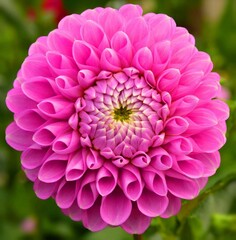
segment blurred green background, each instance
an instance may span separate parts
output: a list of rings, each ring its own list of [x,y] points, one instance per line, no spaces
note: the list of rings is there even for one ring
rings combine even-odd
[[[84,229],[80,223],[74,222],[62,214],[60,210],[52,200],[43,201],[37,198],[33,192],[32,185],[25,177],[20,166],[20,154],[8,147],[5,142],[5,128],[12,120],[12,114],[5,108],[5,99],[7,91],[12,88],[12,84],[18,70],[27,53],[29,47],[39,36],[48,34],[57,24],[60,18],[66,14],[79,13],[88,8],[111,6],[116,7],[128,2],[141,4],[145,12],[160,12],[165,13],[173,17],[178,25],[186,27],[196,38],[196,44],[199,49],[207,52],[211,55],[216,71],[220,73],[225,92],[223,98],[228,98],[227,101],[231,109],[231,116],[228,122],[227,145],[221,150],[222,162],[220,168],[197,199],[184,203],[181,211],[178,216],[167,219],[154,219],[150,228],[144,235],[144,239],[157,240],[161,239],[174,240],[180,239],[193,240],[197,239],[212,240],[234,240],[236,235],[236,102],[235,98],[236,94],[236,0],[146,0],[140,1],[108,0],[92,0],[88,1],[74,0],[0,0],[0,130],[0,240],[42,240],[46,239],[54,240],[75,239],[88,240],[93,239],[98,240],[103,239],[124,240],[133,238],[119,228],[110,228],[98,233],[92,233]]]

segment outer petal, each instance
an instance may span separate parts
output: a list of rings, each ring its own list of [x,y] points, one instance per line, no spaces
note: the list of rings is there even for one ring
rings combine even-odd
[[[131,213],[132,207],[131,201],[125,196],[122,190],[118,187],[111,193],[111,194],[102,198],[101,208],[100,211],[102,219],[108,224],[115,226],[121,225],[123,223],[127,220]]]

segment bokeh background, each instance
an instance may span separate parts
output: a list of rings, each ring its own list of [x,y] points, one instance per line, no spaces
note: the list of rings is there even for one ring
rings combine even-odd
[[[236,235],[236,97],[236,0],[147,0],[139,1],[111,0],[86,0],[0,0],[0,240],[73,240],[77,239],[86,240],[104,240],[109,239],[118,240],[128,240],[133,238],[119,228],[110,228],[98,233],[92,233],[84,229],[80,223],[71,221],[68,217],[64,216],[51,198],[45,201],[36,198],[32,188],[32,184],[26,178],[20,167],[20,154],[10,148],[5,142],[5,128],[12,120],[12,114],[6,109],[5,100],[7,91],[12,88],[12,83],[21,64],[26,56],[29,47],[40,35],[46,35],[55,28],[59,20],[64,16],[71,13],[79,13],[88,8],[111,6],[116,8],[125,3],[136,3],[141,4],[145,12],[157,12],[165,13],[173,17],[178,25],[186,27],[195,37],[198,49],[208,52],[211,56],[215,66],[214,70],[220,73],[223,87],[222,97],[229,104],[231,111],[231,116],[228,122],[227,143],[221,151],[222,161],[221,166],[215,176],[211,177],[209,183],[196,200],[184,202],[181,212],[176,216],[169,219],[154,219],[150,228],[144,235],[144,239],[157,240],[175,240],[179,239],[194,240],[202,239],[207,240],[234,240]]]

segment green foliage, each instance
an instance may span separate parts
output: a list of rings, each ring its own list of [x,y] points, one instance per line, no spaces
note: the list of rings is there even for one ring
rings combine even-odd
[[[151,11],[166,13],[174,18],[178,25],[185,26],[196,38],[196,43],[198,48],[209,53],[215,65],[215,69],[222,77],[222,84],[229,90],[230,98],[227,102],[230,107],[231,115],[228,121],[227,143],[221,151],[222,160],[221,166],[215,175],[209,179],[207,186],[195,200],[183,202],[183,208],[177,216],[167,219],[156,218],[152,221],[152,225],[144,235],[144,239],[155,240],[183,240],[187,239],[196,240],[202,239],[207,240],[231,240],[235,238],[236,232],[236,194],[235,190],[236,174],[236,83],[236,0],[226,0],[218,1],[224,3],[220,12],[214,20],[209,20],[208,14],[215,12],[214,5],[210,8],[206,8],[205,0],[194,0],[190,1],[180,0],[151,0],[135,1],[103,0],[95,1],[63,0],[68,13],[80,13],[86,9],[101,6],[116,6],[125,2],[140,2]],[[119,228],[110,228],[98,233],[91,233],[83,228],[80,223],[74,222],[62,214],[53,200],[42,201],[37,198],[32,189],[32,184],[27,181],[20,167],[20,155],[8,147],[5,142],[5,128],[13,118],[5,106],[6,93],[12,86],[13,81],[22,62],[27,55],[28,47],[39,36],[48,34],[56,25],[52,13],[43,11],[40,0],[0,0],[0,27],[1,31],[0,44],[0,112],[1,116],[0,133],[0,213],[0,240],[22,240],[65,239],[69,240],[78,239],[84,240],[99,239],[115,239],[131,240],[130,236]],[[23,226],[28,222],[34,227],[30,230],[26,231]],[[33,8],[34,14],[33,19],[29,13]]]

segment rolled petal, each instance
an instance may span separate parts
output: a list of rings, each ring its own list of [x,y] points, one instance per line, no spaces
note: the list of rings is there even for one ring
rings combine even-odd
[[[71,218],[72,220],[77,221],[81,221],[83,213],[84,213],[84,211],[78,207],[77,200],[75,200],[73,204],[68,208],[67,209],[63,209],[63,212]]]
[[[176,136],[177,137],[170,137],[166,138],[166,145],[165,143],[164,147],[167,151],[167,152],[171,153],[175,155],[183,154],[186,155],[192,152],[194,147],[193,146],[193,142],[192,144],[191,138],[180,137]]]
[[[166,173],[166,181],[169,192],[175,196],[184,199],[192,199],[196,197],[199,193],[200,189],[200,187],[196,181],[189,178],[177,172],[173,171],[168,171],[170,172]]]
[[[58,89],[62,95],[71,100],[72,99],[77,99],[82,93],[82,89],[78,85],[77,81],[67,76],[60,76],[56,78],[55,81],[58,88]]]
[[[67,181],[74,181],[80,179],[84,174],[87,169],[85,151],[83,149],[76,151],[77,152],[71,154],[69,158],[68,163],[66,170],[66,174],[65,176]]]
[[[6,104],[9,109],[14,113],[19,113],[27,109],[32,109],[37,108],[36,102],[32,100],[23,94],[22,90],[18,88],[13,88],[15,89],[10,90],[7,95],[6,100]]]
[[[56,95],[55,87],[55,83],[51,80],[47,78],[43,77],[35,77],[30,80],[32,81],[27,81],[22,84],[22,90],[25,95],[29,98],[37,102],[39,102],[45,99],[52,97]]]
[[[84,176],[84,177],[82,182],[78,193],[77,200],[78,206],[82,209],[88,209],[93,206],[99,194],[96,188],[96,174],[95,172],[91,172]]]
[[[204,166],[204,172],[203,176],[206,177],[213,175],[216,171],[216,170],[220,165],[220,155],[218,151],[217,151],[213,153],[194,153],[190,155],[192,158],[197,160],[201,162]]]
[[[56,182],[62,178],[65,174],[65,170],[66,170],[68,156],[66,155],[52,154],[52,155],[48,157],[46,161],[44,162],[39,171],[38,176],[39,180],[45,183],[51,183]]]
[[[158,79],[157,82],[157,89],[161,91],[165,91],[170,92],[174,90],[178,85],[180,77],[180,72],[179,70],[174,68],[170,68],[170,69],[165,70]]]
[[[82,216],[82,220],[85,227],[90,230],[95,232],[104,229],[107,225],[107,223],[101,218],[100,211],[101,202],[100,198],[97,198],[97,199],[93,206],[90,208],[84,211]]]
[[[103,30],[100,26],[100,25],[93,21],[89,20],[90,21],[86,21],[84,25],[82,26],[81,31],[82,39],[89,44],[99,49],[100,50],[102,50],[110,46],[107,38]]]
[[[33,140],[38,144],[44,146],[49,146],[53,143],[56,138],[57,137],[64,133],[68,130],[68,126],[66,122],[58,122],[54,123],[47,125],[44,126],[38,130],[37,130],[33,136]]]
[[[115,188],[117,184],[118,176],[118,170],[113,164],[109,163],[105,163],[104,166],[99,169],[97,176],[96,182],[96,186],[98,191],[101,196],[106,196],[110,194]]]
[[[23,130],[16,125],[16,123],[12,122],[6,129],[6,142],[13,148],[19,151],[23,151],[25,150],[33,144],[32,136],[32,132],[27,131]]]
[[[127,198],[133,201],[136,201],[140,196],[142,194],[143,184],[139,170],[135,167],[131,165],[127,165],[121,170],[119,178],[119,183],[121,188],[124,192]]]
[[[96,73],[98,73],[100,69],[100,61],[97,54],[93,48],[88,44],[85,42],[78,40],[74,42],[73,49],[73,56],[76,63],[80,70],[84,70],[83,69],[92,71]]]
[[[38,146],[31,146],[31,147],[24,151],[21,156],[21,163],[24,168],[29,169],[33,169],[39,167],[44,161],[47,156],[48,152],[48,150],[49,149],[45,148],[44,149]]]
[[[180,198],[176,197],[173,195],[169,193],[168,194],[169,203],[167,207],[167,208],[164,213],[161,214],[161,217],[164,218],[168,218],[175,215],[180,211],[181,207],[181,202]]]
[[[77,76],[77,67],[73,60],[69,58],[66,57],[66,56],[54,51],[48,51],[46,54],[46,59],[49,65],[53,72],[57,75],[66,75],[72,78]]]
[[[38,198],[42,199],[44,200],[49,198],[56,192],[58,187],[58,183],[57,182],[51,183],[47,183],[43,182],[38,179],[36,179],[34,183],[34,190]]]
[[[185,132],[188,128],[190,124],[189,125],[188,121],[181,117],[180,117],[176,116],[178,117],[173,117],[167,120],[165,124],[165,131],[167,135],[179,135]]]
[[[166,209],[168,205],[168,198],[165,196],[160,196],[153,192],[145,188],[144,188],[141,196],[137,201],[137,205],[139,210],[145,215],[149,217],[156,217],[162,214]]]
[[[173,158],[167,151],[160,147],[156,148],[152,148],[149,152],[149,155],[151,159],[151,164],[155,169],[160,170],[166,170],[171,168],[173,164],[174,160]]]
[[[142,234],[146,231],[150,224],[151,220],[151,218],[141,213],[137,207],[135,203],[133,203],[132,206],[132,211],[129,217],[121,226],[125,231],[131,234]]]
[[[42,101],[38,104],[38,107],[41,112],[47,116],[59,119],[65,119],[72,115],[74,108],[73,103],[59,96],[57,96],[55,97],[49,98]]]
[[[40,126],[44,124],[46,120],[45,119],[39,111],[35,109],[29,109],[15,115],[15,120],[17,125],[22,129],[28,131],[32,131],[32,132],[37,130]]]
[[[112,192],[112,193],[107,196],[103,197],[102,200],[100,211],[101,216],[104,222],[105,222],[110,225],[115,226],[121,225],[123,223],[128,219],[131,213],[132,208],[132,204],[130,200],[125,196],[122,190],[118,187]]]
[[[77,190],[78,192],[77,183],[76,181],[72,181],[68,182],[67,181],[63,181],[60,185],[56,194],[56,199],[55,199],[58,206],[63,209],[71,207],[73,203],[77,196]]]
[[[104,161],[104,160],[98,153],[98,152],[92,149],[87,149],[86,156],[86,163],[88,168],[91,169],[97,169],[101,167]]]
[[[149,190],[155,193],[160,196],[166,196],[168,191],[168,190],[164,174],[162,172],[155,169],[151,167],[146,167],[142,173],[143,180],[144,178],[145,185]]]
[[[89,70],[83,69],[85,70],[80,70],[77,77],[79,85],[84,89],[85,89],[91,86],[95,81],[96,80],[95,75],[91,70]]]
[[[78,132],[77,131],[73,131],[64,134],[55,139],[55,140],[53,143],[52,148],[55,153],[64,154],[68,154],[74,152],[75,150],[80,148],[80,137]]]
[[[122,30],[124,22],[122,17],[120,15],[117,10],[111,8],[107,8],[100,14],[99,15],[99,22],[103,28],[104,31],[109,40],[110,39],[111,39],[114,34],[119,31]]]
[[[121,70],[121,63],[118,55],[113,49],[107,48],[102,52],[101,57],[101,67],[106,70],[109,71],[116,72],[120,70]]]
[[[119,31],[115,33],[111,40],[111,46],[118,54],[120,58],[121,60],[122,58],[122,62],[121,62],[124,67],[127,66],[128,66],[132,59],[133,54],[133,50],[132,45],[129,38],[126,33],[122,32],[123,31]]]
[[[131,161],[134,166],[142,168],[146,167],[150,164],[151,160],[150,156],[144,152],[138,151],[140,152],[137,152],[135,153],[133,158],[132,161]]]
[[[153,58],[152,53],[150,49],[146,47],[139,49],[134,56],[133,60],[133,64],[136,68],[142,72],[146,70],[152,69],[151,68],[153,64]]]
[[[186,156],[179,156],[173,167],[173,169],[174,169],[180,173],[190,178],[196,179],[194,178],[199,178],[203,177],[204,171],[204,166],[200,161],[190,158]]]
[[[141,17],[136,17],[138,18],[134,18],[129,21],[125,29],[126,34],[128,35],[131,42],[135,49],[139,49],[143,47],[147,44],[149,37],[149,33],[148,26],[145,20]]]
[[[73,38],[72,38],[63,31],[57,30],[53,30],[55,31],[50,32],[48,36],[47,42],[50,49],[60,53],[67,56],[72,56],[72,52]]]

